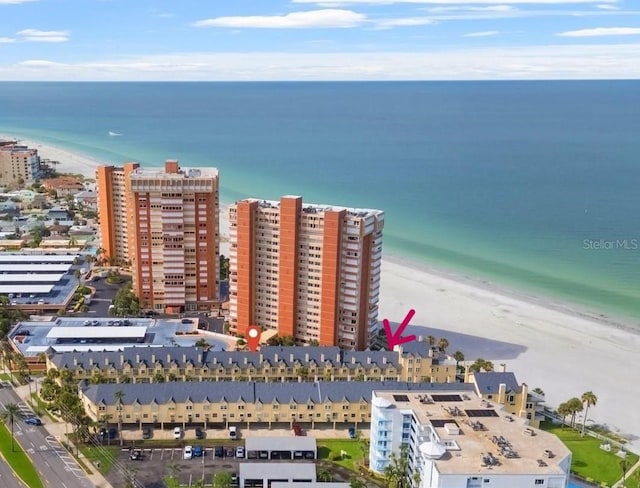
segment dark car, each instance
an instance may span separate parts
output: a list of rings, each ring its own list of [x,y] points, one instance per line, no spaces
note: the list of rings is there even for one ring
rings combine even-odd
[[[151,439],[152,435],[152,429],[149,427],[143,427],[142,432],[142,438],[145,440]]]
[[[233,447],[229,447],[225,449],[225,457],[231,458],[235,457],[235,450]]]
[[[106,428],[101,428],[99,432],[99,435],[102,440],[106,440],[108,437],[108,433]]]
[[[348,434],[350,439],[355,439],[356,437],[356,430],[354,427],[350,427],[348,430]]]
[[[196,439],[200,439],[199,440],[204,438],[204,432],[202,428],[200,427],[196,427],[195,430],[195,435]]]
[[[192,322],[192,320],[190,319],[185,319],[187,318],[181,320],[182,325],[183,324],[191,324]]]
[[[224,448],[221,446],[216,446],[214,449],[214,453],[215,457],[221,458],[224,457]]]
[[[201,457],[204,455],[204,451],[202,447],[200,446],[194,446],[192,452],[192,456],[195,457]]]
[[[42,425],[42,424],[41,420],[37,417],[29,417],[25,419],[25,423],[31,425],[38,426]]]
[[[117,434],[117,429],[113,427],[108,429],[108,438],[112,440],[116,438]]]
[[[130,452],[130,459],[133,460],[142,460],[142,451],[139,449],[132,449]]]

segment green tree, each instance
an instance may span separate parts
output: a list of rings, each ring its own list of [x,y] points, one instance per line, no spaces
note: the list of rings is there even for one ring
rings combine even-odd
[[[571,410],[567,402],[563,402],[558,406],[557,411],[558,415],[560,415],[562,419],[562,426],[561,426],[563,429],[566,423],[566,417],[571,414]]]
[[[453,357],[456,361],[456,371],[459,367],[459,363],[463,361],[464,361],[465,357],[463,353],[463,352],[459,351],[459,350],[454,352]]]
[[[449,345],[449,341],[445,338],[441,338],[438,342],[438,347],[440,351],[444,352]]]
[[[308,344],[309,346],[314,347],[318,347],[320,345],[318,340],[314,339],[310,339]]]
[[[317,481],[320,482],[331,482],[332,480],[332,476],[330,472],[326,469],[319,469],[317,472]]]
[[[232,481],[232,477],[230,473],[225,472],[215,473],[213,480],[213,488],[230,488]]]
[[[571,427],[574,428],[575,426],[575,421],[577,413],[582,412],[584,407],[581,399],[574,397],[566,402],[570,412],[571,416]]]
[[[581,434],[583,437],[585,430],[586,424],[589,408],[596,405],[598,400],[597,396],[591,391],[588,391],[582,394],[581,398],[580,398],[585,408],[585,412],[584,417]]]
[[[469,366],[469,370],[472,372],[482,372],[480,371],[490,372],[494,370],[494,366],[492,362],[481,358],[477,358],[474,363]]]
[[[123,446],[122,425],[122,418],[123,402],[125,394],[122,390],[118,390],[114,393],[114,397],[117,403],[118,417],[118,433],[120,440],[120,445]]]
[[[209,343],[203,338],[201,338],[195,343],[195,347],[199,347],[204,349],[208,349],[211,347]]]
[[[408,448],[407,444],[402,444],[399,455],[392,453],[390,457],[390,461],[384,470],[383,473],[385,479],[388,483],[389,488],[409,488],[411,485],[410,481],[408,477],[409,465]]]
[[[428,335],[427,338],[428,343],[430,347],[434,347],[436,340],[435,336],[431,335]]]
[[[366,484],[365,481],[355,477],[351,477],[349,480],[349,488],[366,488]]]
[[[11,433],[11,443],[12,453],[14,450],[14,426],[15,420],[20,416],[20,410],[17,404],[13,403],[6,403],[4,411],[0,415],[1,420],[10,425]]]
[[[138,298],[136,297],[131,288],[130,284],[119,289],[113,301],[113,307],[110,313],[113,315],[122,317],[127,316],[137,316],[140,312],[140,306]]]
[[[539,387],[537,387],[533,389],[532,392],[537,394],[543,397],[545,396],[545,394],[543,390]]]

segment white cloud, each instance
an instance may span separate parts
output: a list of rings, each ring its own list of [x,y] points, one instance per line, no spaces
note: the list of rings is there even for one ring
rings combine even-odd
[[[15,42],[15,39],[14,38],[4,37],[0,37],[0,44],[4,44],[13,43]]]
[[[21,36],[21,40],[31,42],[37,42],[54,43],[67,42],[71,34],[67,31],[43,31],[36,29],[25,29],[18,32],[16,35]]]
[[[597,7],[597,8],[605,10],[619,10],[620,8],[619,6],[610,4],[600,4],[595,6]]]
[[[377,21],[376,24],[377,28],[383,29],[387,29],[395,27],[403,27],[420,26],[434,24],[435,22],[432,18],[426,17],[409,17],[405,18],[388,19]]]
[[[97,60],[83,63],[58,63],[53,60],[36,59],[14,64],[0,64],[0,80],[22,81],[31,80],[63,81],[70,79],[81,81],[225,81],[330,80],[458,80],[527,79],[640,79],[640,42],[621,44],[560,45],[538,46],[499,46],[417,52],[313,52],[291,53],[275,52],[231,53],[182,53]]]
[[[614,36],[640,35],[640,28],[630,27],[600,27],[598,28],[584,29],[564,32],[555,34],[558,36],[567,37],[591,37]]]
[[[497,31],[493,30],[491,31],[484,31],[468,33],[463,35],[462,37],[472,38],[473,37],[489,37],[498,35],[500,33]]]
[[[420,4],[427,5],[431,4],[446,5],[509,4],[545,4],[549,5],[554,4],[589,4],[596,3],[601,4],[616,3],[618,0],[291,0],[292,3],[303,4],[313,4],[330,7],[335,6],[342,6],[359,4],[360,5],[378,5],[401,4]]]
[[[243,16],[223,17],[201,20],[194,23],[194,27],[220,27],[243,28],[347,28],[356,26],[366,21],[366,16],[350,10],[334,9],[322,9],[313,11],[295,12],[284,15],[262,16]]]
[[[12,4],[10,5],[26,3],[34,1],[39,1],[37,0],[0,0],[0,5]]]
[[[494,5],[486,6],[474,7],[467,5],[462,6],[433,7],[424,8],[429,12],[436,13],[457,11],[476,12],[511,12],[517,10],[516,7],[509,5]]]

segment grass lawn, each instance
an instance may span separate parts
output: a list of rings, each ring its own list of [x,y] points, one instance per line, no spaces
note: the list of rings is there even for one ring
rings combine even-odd
[[[179,481],[174,478],[171,476],[165,476],[163,480],[167,488],[179,488],[180,486]]]
[[[81,445],[80,450],[87,460],[89,460],[99,472],[106,476],[110,471],[114,461],[118,456],[121,448],[118,446],[102,446],[98,447],[82,446]],[[96,463],[99,463],[99,469]]]
[[[0,373],[0,380],[5,381],[11,382],[11,377],[6,373]]]
[[[42,488],[43,485],[35,468],[30,459],[17,442],[15,442],[15,451],[11,451],[11,434],[9,429],[3,423],[0,427],[0,451],[4,459],[24,482],[29,488]]]
[[[622,471],[620,464],[621,458],[612,452],[607,452],[599,448],[603,441],[586,435],[582,437],[580,432],[567,427],[563,428],[548,422],[542,422],[541,428],[558,436],[563,443],[567,446],[572,453],[572,471],[584,478],[591,479],[611,485],[622,478]],[[638,459],[638,455],[627,453],[628,466],[632,466]]]
[[[318,448],[318,459],[326,459],[346,468],[357,472],[358,468],[356,466],[359,462],[363,460],[364,456],[362,449],[362,443],[357,440],[320,440],[317,442]],[[340,456],[343,450],[347,454],[343,457]]]

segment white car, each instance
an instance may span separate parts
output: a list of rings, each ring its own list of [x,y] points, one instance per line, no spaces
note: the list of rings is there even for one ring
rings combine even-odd
[[[174,434],[174,439],[178,440],[181,439],[182,433],[181,428],[179,427],[175,427],[173,432]]]
[[[192,447],[193,446],[185,446],[183,454],[183,458],[184,460],[188,460],[192,459],[193,452]]]
[[[240,446],[236,448],[236,458],[241,459],[243,459],[245,456],[245,451],[244,447]]]
[[[229,438],[233,440],[237,439],[237,427],[235,426],[230,426],[229,429]]]

